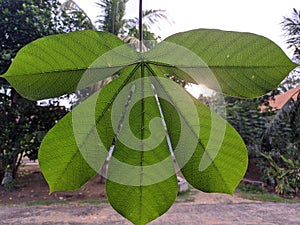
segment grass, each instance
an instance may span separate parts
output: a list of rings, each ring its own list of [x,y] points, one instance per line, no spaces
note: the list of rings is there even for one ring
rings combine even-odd
[[[42,206],[46,205],[47,206],[57,204],[69,204],[70,202],[70,201],[54,200],[45,200],[41,201],[31,201],[23,203],[20,204],[24,204],[26,206]]]
[[[92,199],[88,199],[86,200],[79,200],[75,201],[65,200],[54,200],[36,201],[29,202],[23,203],[27,206],[34,206],[45,205],[62,204],[73,204],[71,203],[80,204],[85,204],[98,205],[102,203],[106,203],[109,201],[106,199],[102,200]]]
[[[239,185],[236,190],[236,192],[241,198],[258,201],[267,202],[274,202],[293,203],[299,203],[300,201],[300,200],[292,199],[285,198],[269,192],[267,190],[254,186],[247,185],[243,184],[239,184]]]
[[[19,205],[30,206],[45,206],[63,204],[63,205],[74,204],[84,204],[97,205],[105,203],[109,203],[107,199],[100,200],[94,199],[88,199],[86,200],[79,200],[75,201],[67,200],[47,200],[35,201],[31,201],[19,203],[0,203],[0,206]]]
[[[293,199],[285,198],[269,192],[266,190],[259,187],[248,185],[243,184],[239,184],[235,192],[238,196],[242,198],[256,201],[269,202],[295,203],[300,203],[300,199],[298,198]],[[88,199],[86,200],[79,200],[75,201],[67,200],[50,200],[32,201],[21,203],[17,203],[17,204],[28,206],[46,206],[58,204],[86,204],[97,205],[105,203],[109,203],[107,199],[100,200],[94,199]],[[176,201],[176,203],[184,203],[193,202],[198,191],[191,187],[188,191],[178,194]],[[10,205],[10,203],[0,203],[0,205]]]

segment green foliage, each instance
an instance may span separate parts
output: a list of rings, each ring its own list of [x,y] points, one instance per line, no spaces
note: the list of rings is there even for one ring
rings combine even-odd
[[[120,46],[123,42],[116,37],[105,33],[98,33],[90,30],[56,36],[52,36],[40,39],[36,42],[32,42],[30,48],[26,47],[19,51],[18,56],[13,62],[13,66],[9,68],[5,76],[18,92],[23,96],[32,100],[36,100],[54,97],[58,97],[64,94],[75,92],[79,82],[88,67],[100,56],[114,48]],[[90,77],[95,76],[104,69],[99,64],[100,68],[88,68],[91,74]],[[83,85],[87,86],[96,81],[91,78]],[[108,72],[105,70],[100,80],[112,75],[104,73]],[[51,86],[49,84],[49,75],[53,78]],[[22,79],[25,85],[18,82],[19,79]],[[58,50],[62,54],[55,55]],[[45,49],[51,49],[50,52]],[[47,57],[47,60],[42,59]],[[106,43],[104,46],[103,41]],[[33,68],[31,65],[35,65]],[[31,74],[35,74],[33,77]]]
[[[282,155],[280,155],[281,163],[279,163],[283,166],[279,166],[272,156],[274,153],[265,154],[261,153],[261,156],[266,160],[269,165],[269,167],[264,167],[264,171],[268,178],[273,178],[275,182],[275,191],[277,194],[284,195],[297,195],[299,191],[300,185],[300,162],[287,159]]]
[[[1,13],[0,18],[1,24],[0,28],[1,40],[1,59],[0,74],[6,71],[6,70],[20,48],[32,41],[38,38],[48,35],[74,31],[80,29],[91,28],[91,24],[79,24],[80,20],[82,20],[80,14],[74,12],[70,14],[66,11],[61,10],[61,6],[58,0],[53,0],[44,1],[40,0],[20,0],[18,1],[2,0],[0,1]]]
[[[264,133],[273,117],[274,113],[271,109],[268,109],[268,106],[265,106],[266,111],[262,111],[262,106],[264,105],[264,101],[262,98],[250,99],[239,99],[230,97],[226,97],[226,118],[230,123],[238,132],[244,140],[250,155],[254,156],[259,149],[261,149],[261,140],[263,133]]]
[[[177,186],[175,162],[189,183],[196,188],[208,192],[217,192],[232,193],[245,173],[247,166],[247,151],[242,139],[232,126],[206,106],[187,94],[183,88],[165,77],[173,76],[181,80],[205,85],[226,94],[244,97],[255,97],[275,87],[296,65],[289,60],[280,48],[266,38],[252,34],[215,30],[199,29],[171,36],[147,53],[139,53],[125,45],[115,36],[108,33],[92,31],[84,31],[48,37],[35,41],[22,49],[7,72],[4,76],[21,94],[31,99],[36,99],[67,94],[86,87],[111,76],[118,77],[81,104],[61,120],[50,131],[43,140],[39,154],[39,163],[52,192],[60,190],[72,190],[78,188],[99,171],[104,164],[108,161],[107,190],[109,202],[121,214],[135,224],[145,224],[165,213],[174,202],[177,194]]]
[[[124,18],[125,12],[125,7],[128,0],[100,0],[100,2],[96,3],[103,11],[103,15],[99,16],[101,18],[97,21],[100,23],[99,29],[117,35],[124,32],[124,26],[126,22]]]
[[[300,112],[300,100],[295,101],[291,98],[283,107],[281,110],[277,111],[265,132],[264,131],[262,142],[263,140],[262,156],[266,159],[260,165],[266,173],[266,179],[273,179],[276,187],[275,191],[279,194],[286,194],[293,195],[297,194],[300,187],[299,177],[300,161],[299,148],[300,150],[299,127],[300,122],[299,118]]]
[[[269,202],[274,202],[293,203],[297,203],[300,201],[296,199],[291,199],[282,197],[275,194],[271,193],[265,189],[259,188],[258,187],[241,184],[237,187],[236,191],[240,197],[244,198],[245,199],[249,199],[254,201]]]
[[[289,47],[294,49],[294,56],[296,60],[300,60],[300,26],[299,28],[300,22],[300,12],[298,11],[294,8],[293,11],[292,15],[289,17],[284,17],[284,19],[282,23],[283,27],[283,29],[288,39],[287,40],[287,44],[289,44]]]
[[[137,49],[139,48],[139,18],[127,19],[124,18],[126,9],[126,5],[129,0],[100,0],[97,4],[101,9],[103,13],[97,17],[101,18],[97,21],[99,24],[99,30],[108,32],[114,34],[119,37],[131,46]],[[168,20],[165,10],[147,10],[142,12],[143,28],[143,40],[147,40],[143,44],[143,49],[148,50],[154,47],[158,40],[160,40],[160,37],[151,32],[151,27],[161,20]]]
[[[20,0],[16,1],[6,0],[0,0],[0,74],[3,74],[8,68],[18,52],[22,47],[36,39],[40,38],[44,36],[73,31],[80,29],[91,28],[91,25],[80,12],[64,10],[59,1],[55,0],[41,1],[43,0]],[[36,102],[29,101],[23,98],[2,78],[0,78],[0,87],[1,91],[0,96],[0,126],[1,130],[0,135],[0,180],[1,182],[8,165],[14,177],[18,166],[20,164],[22,156],[27,155],[32,159],[36,159],[39,146],[43,137],[47,132],[66,112],[64,109],[57,107],[57,103],[53,101],[46,107],[37,106]],[[26,78],[22,81],[26,82]]]

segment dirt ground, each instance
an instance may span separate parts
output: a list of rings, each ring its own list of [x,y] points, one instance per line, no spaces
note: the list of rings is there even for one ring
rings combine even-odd
[[[51,200],[70,201],[78,201],[83,200],[94,199],[99,200],[106,199],[105,188],[105,184],[101,184],[99,175],[91,180],[86,184],[79,190],[72,192],[56,192],[50,195],[49,194],[49,188],[37,163],[32,165],[28,165],[21,167],[16,180],[16,187],[14,191],[8,192],[4,190],[3,186],[0,186],[0,203],[20,203],[24,202],[47,201]]]
[[[100,178],[96,177],[90,181],[79,190],[74,192],[59,192],[49,195],[49,189],[39,169],[38,165],[32,165],[22,168],[18,176],[17,183],[17,189],[12,192],[8,192],[4,191],[3,187],[0,187],[0,225],[13,224],[43,225],[62,224],[69,224],[74,225],[85,224],[89,225],[96,224],[131,224],[125,219],[112,209],[110,205],[106,202],[105,185],[100,183]],[[187,201],[180,199],[171,208],[168,212],[150,224],[185,224],[189,225],[198,224],[300,224],[300,204],[270,203],[255,202],[240,198],[237,193],[233,196],[222,194],[210,194],[193,191],[192,198]],[[27,206],[21,203],[28,202],[50,201],[55,199],[59,202],[69,204],[61,204],[37,206]],[[90,199],[103,201],[103,203],[97,204],[92,204],[80,203],[81,200],[87,200]]]
[[[106,200],[105,185],[100,182],[100,176],[96,176],[81,188],[79,190],[71,192],[56,192],[50,195],[49,194],[49,188],[40,170],[38,164],[34,165],[27,165],[21,168],[16,181],[16,186],[14,190],[10,192],[4,190],[3,186],[0,186],[0,204],[12,204],[28,202],[45,202],[49,201],[56,200],[63,202],[73,202],[93,200]],[[194,190],[192,198],[194,203],[208,204],[221,203],[232,203],[249,202],[249,200],[239,198],[237,193],[234,197],[224,194],[209,194]]]
[[[300,224],[300,204],[272,203],[247,203],[229,204],[225,203],[211,204],[188,204],[178,203],[173,205],[171,209],[165,214],[149,224],[158,225],[210,225],[214,224],[231,225],[231,224],[242,225],[248,224],[267,225],[275,224],[282,225],[295,225]],[[3,225],[67,225],[129,225],[130,223],[111,208],[107,202],[99,205],[72,204],[68,205],[34,206],[29,207],[13,206],[0,206],[0,224]]]

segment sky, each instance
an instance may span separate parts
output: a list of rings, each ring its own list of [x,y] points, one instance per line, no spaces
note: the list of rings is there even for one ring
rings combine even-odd
[[[174,0],[143,0],[144,9],[161,9],[166,10],[172,23],[164,22],[159,24],[160,29],[157,28],[153,30],[156,34],[162,37],[163,39],[175,33],[198,28],[210,28],[235,31],[239,31],[255,33],[267,37],[275,42],[285,51],[289,54],[286,49],[285,40],[281,27],[281,23],[284,16],[291,16],[294,7],[300,11],[300,2],[297,0],[246,0],[191,0],[178,1]],[[74,0],[94,21],[100,10],[94,3],[101,0]],[[128,0],[126,11],[126,18],[138,17],[138,6],[139,0]]]

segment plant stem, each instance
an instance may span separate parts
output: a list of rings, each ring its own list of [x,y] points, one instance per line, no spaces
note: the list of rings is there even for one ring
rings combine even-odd
[[[142,51],[142,47],[143,45],[142,46],[143,36],[143,23],[142,19],[143,17],[143,13],[142,0],[139,0],[139,49],[141,53]]]

